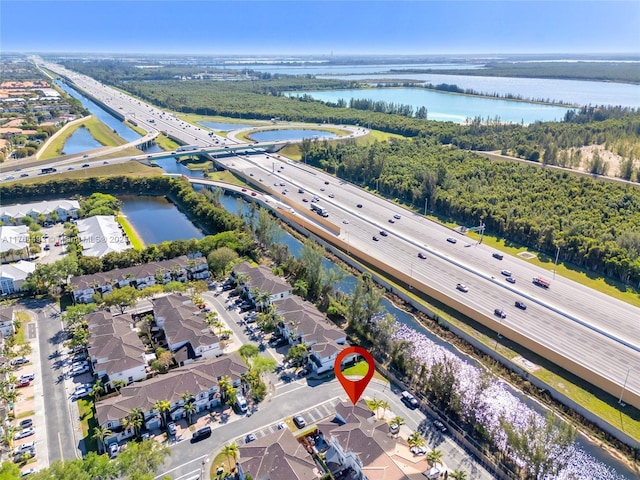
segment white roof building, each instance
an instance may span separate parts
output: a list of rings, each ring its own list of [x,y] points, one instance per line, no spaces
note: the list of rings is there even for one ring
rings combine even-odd
[[[83,250],[83,255],[88,256],[101,257],[110,252],[121,252],[131,247],[129,240],[113,216],[95,216],[77,221],[78,234]]]
[[[23,257],[27,258],[27,251],[30,239],[28,227],[24,225],[17,226],[0,226],[0,254],[2,257],[3,261],[19,259]],[[6,255],[8,251],[12,251],[16,254]]]
[[[0,265],[0,293],[4,295],[22,291],[22,286],[28,275],[34,271],[36,267],[36,263],[21,260],[15,263]]]
[[[8,224],[12,223],[11,218],[17,221],[26,216],[36,219],[39,214],[43,214],[49,219],[52,212],[56,212],[59,220],[65,220],[69,217],[77,218],[80,207],[79,202],[75,200],[56,200],[52,201],[44,201],[25,204],[6,205],[0,206],[0,219],[4,224]]]

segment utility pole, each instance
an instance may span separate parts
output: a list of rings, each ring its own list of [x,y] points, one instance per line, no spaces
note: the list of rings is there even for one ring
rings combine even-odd
[[[557,268],[557,265],[559,257],[560,247],[557,248],[557,250],[554,265],[553,276],[554,281],[555,279],[556,272]]]
[[[626,406],[626,405],[622,400],[626,387],[631,368],[628,368],[624,383],[622,389],[620,397],[618,402],[622,407]]]
[[[425,198],[425,199],[424,216],[428,215],[427,214],[428,198]]]

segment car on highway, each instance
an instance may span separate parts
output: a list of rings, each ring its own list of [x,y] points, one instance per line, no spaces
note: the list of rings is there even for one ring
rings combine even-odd
[[[306,198],[303,198],[302,201],[306,203],[310,201]]]
[[[465,292],[465,293],[469,291],[469,287],[462,283],[457,283],[456,288],[457,289],[460,291]]]
[[[380,241],[379,240],[377,236],[374,236],[373,235],[372,240],[378,242],[376,241]]]
[[[68,167],[67,170],[70,171],[74,170],[74,167]]]
[[[252,192],[251,195],[252,196],[254,197],[258,195],[257,194],[256,192]]]
[[[330,198],[335,198],[335,195],[333,193],[329,193],[328,196]]]
[[[82,165],[82,168],[86,168],[90,166],[88,163],[86,163]]]
[[[497,308],[495,309],[494,310],[494,315],[495,315],[503,319],[507,317],[506,312],[505,313],[503,309]]]
[[[453,237],[447,237],[446,241],[453,244],[457,243],[457,239]]]
[[[35,434],[35,428],[31,426],[32,427],[28,427],[16,432],[14,436],[14,440],[17,440],[28,437]]]
[[[326,185],[329,185],[331,183],[328,181],[324,181],[325,186]]]
[[[27,173],[22,173],[20,176],[22,178],[27,177],[30,175]]]
[[[396,221],[392,218],[390,218],[389,220],[388,218],[388,223],[394,224],[395,222]]]
[[[360,204],[355,205],[358,207],[356,208],[363,208],[363,206],[364,205]]]
[[[13,176],[8,176],[4,179],[7,180],[12,180],[16,178]]]
[[[380,233],[380,235],[385,237],[389,235],[388,234],[386,231],[382,230],[378,233]]]
[[[399,214],[395,214],[393,217],[394,219],[399,220],[401,219],[401,216]]]
[[[110,163],[107,161],[103,161],[103,165],[106,165]]]
[[[526,310],[527,307],[525,303],[521,301],[515,301],[515,306],[518,308],[522,310]]]
[[[345,224],[349,224],[349,220],[345,219],[343,219],[342,223]]]
[[[511,271],[504,269],[502,271],[501,269],[501,274],[505,276],[510,277],[512,275]]]
[[[307,426],[307,424],[303,417],[300,415],[296,415],[292,417],[292,420],[295,425],[298,429],[301,429]]]
[[[422,259],[426,259],[427,258],[426,254],[425,254],[422,252],[418,252],[418,255],[417,253],[418,258]]]
[[[503,260],[503,254],[499,253],[494,253],[493,252],[492,257],[497,259],[499,260]]]
[[[514,277],[510,276],[508,276],[505,280],[510,283],[513,284],[517,283],[516,282],[516,279]]]

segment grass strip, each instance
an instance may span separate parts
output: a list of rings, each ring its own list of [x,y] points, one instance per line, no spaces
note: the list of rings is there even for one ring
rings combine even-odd
[[[119,213],[116,217],[116,221],[123,227],[124,231],[131,243],[132,248],[139,251],[143,250],[145,247],[145,243],[134,228],[123,214]]]

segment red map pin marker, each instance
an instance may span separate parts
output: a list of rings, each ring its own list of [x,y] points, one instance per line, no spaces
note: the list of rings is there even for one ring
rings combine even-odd
[[[371,354],[366,350],[360,347],[352,346],[341,351],[336,358],[334,365],[334,371],[337,378],[354,405],[355,405],[366,388],[375,372],[375,361]],[[351,380],[345,377],[341,370],[341,361],[347,356],[355,353],[363,357],[368,365],[368,372],[361,380]]]

